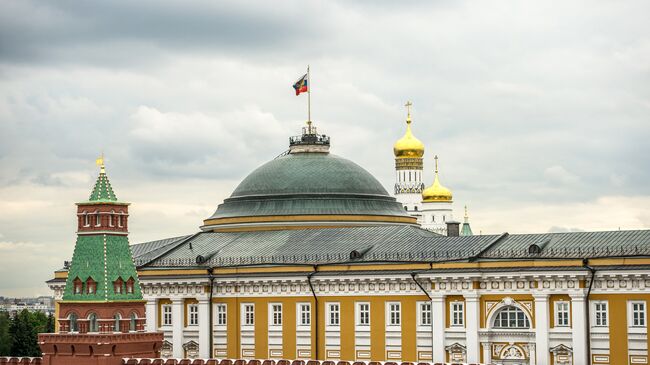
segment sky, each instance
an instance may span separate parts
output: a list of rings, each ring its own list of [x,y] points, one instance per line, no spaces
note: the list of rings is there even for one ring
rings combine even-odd
[[[306,96],[296,96],[291,86],[311,64],[312,118],[320,131],[332,137],[332,153],[351,159],[371,172],[391,192],[394,181],[393,143],[405,133],[405,101],[412,100],[413,132],[425,145],[425,184],[433,183],[433,154],[440,156],[441,182],[453,191],[455,216],[460,219],[467,204],[475,234],[650,229],[650,26],[648,1],[281,1],[115,1],[105,2],[0,0],[0,296],[31,296],[51,293],[44,282],[72,256],[76,234],[75,202],[87,200],[98,172],[94,159],[104,152],[107,172],[118,198],[130,202],[130,243],[135,243],[193,233],[249,172],[288,149],[288,136],[297,134],[306,119]]]

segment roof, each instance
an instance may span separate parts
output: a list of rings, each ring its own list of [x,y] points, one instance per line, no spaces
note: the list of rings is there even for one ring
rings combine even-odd
[[[249,174],[237,187],[229,198],[219,205],[216,211],[209,219],[262,216],[329,215],[364,215],[410,217],[404,210],[401,204],[388,194],[379,181],[363,168],[351,161],[328,153],[290,153],[266,163]]]
[[[114,192],[106,174],[102,168],[89,198],[89,202],[116,202],[117,198]]]
[[[170,267],[194,267],[203,265],[220,266],[290,264],[396,262],[425,262],[542,259],[613,257],[650,255],[650,230],[599,232],[576,232],[568,233],[483,235],[452,237],[442,236],[414,226],[394,225],[382,226],[239,232],[200,232],[194,235],[144,243],[132,246],[137,266]],[[530,251],[530,245],[549,242],[538,251]],[[351,259],[351,251],[357,251],[359,258]],[[202,265],[197,264],[197,258],[202,261]]]

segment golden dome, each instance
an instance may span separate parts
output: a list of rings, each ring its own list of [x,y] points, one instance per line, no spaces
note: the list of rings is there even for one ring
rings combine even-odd
[[[397,141],[394,145],[394,154],[396,158],[421,158],[424,154],[424,144],[419,140],[412,135],[410,124],[411,124],[410,109],[411,103],[407,102],[406,106],[408,110],[406,122],[407,124],[407,128],[405,133],[403,137]]]
[[[422,193],[423,202],[452,202],[452,192],[448,189],[440,184],[439,180],[438,171],[438,158],[439,157],[435,156],[435,176],[433,184],[429,187],[425,189]]]

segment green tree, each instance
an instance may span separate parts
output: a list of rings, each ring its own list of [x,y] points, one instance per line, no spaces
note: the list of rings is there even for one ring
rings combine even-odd
[[[0,312],[0,356],[10,356],[11,353],[12,339],[10,332],[11,322],[8,312]]]
[[[12,338],[12,345],[11,356],[43,356],[37,342],[37,333],[35,323],[39,320],[37,317],[33,317],[29,311],[25,309],[19,313],[13,318],[10,331]],[[42,318],[46,318],[44,314]]]
[[[47,318],[47,323],[45,332],[48,333],[54,333],[55,329],[55,321],[54,317],[52,313],[49,313],[48,317]]]

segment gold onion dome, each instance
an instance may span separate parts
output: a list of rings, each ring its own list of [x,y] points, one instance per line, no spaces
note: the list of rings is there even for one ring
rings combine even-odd
[[[405,133],[403,137],[397,141],[394,145],[394,154],[396,158],[421,158],[424,154],[424,144],[412,134],[411,128],[411,124],[410,109],[411,103],[407,102],[406,107],[407,105],[408,110],[406,122],[407,124],[407,128]]]
[[[452,192],[448,189],[440,184],[439,180],[438,171],[438,158],[439,157],[435,156],[435,176],[433,184],[425,189],[422,193],[423,202],[452,202]]]

